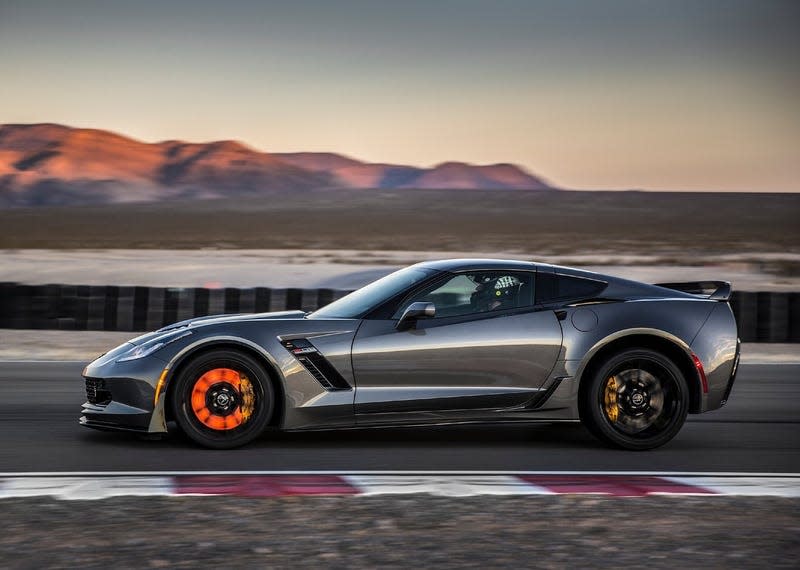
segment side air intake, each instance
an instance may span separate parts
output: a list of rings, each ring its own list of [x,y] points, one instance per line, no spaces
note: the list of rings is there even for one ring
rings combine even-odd
[[[352,386],[347,382],[335,368],[313,345],[309,340],[305,339],[282,340],[282,344],[326,390],[351,390]]]

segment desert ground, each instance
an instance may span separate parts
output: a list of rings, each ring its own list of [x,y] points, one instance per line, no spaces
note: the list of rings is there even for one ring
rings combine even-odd
[[[430,258],[484,256],[527,259],[589,268],[644,281],[728,279],[740,290],[799,290],[800,279],[800,195],[782,194],[440,190],[333,190],[295,193],[267,193],[260,200],[222,200],[0,209],[0,265],[4,281],[175,286],[246,286],[355,288],[398,267]]]
[[[10,208],[0,210],[0,249],[54,248],[217,249],[299,249],[429,251],[503,251],[534,256],[551,255],[602,254],[658,256],[663,261],[690,260],[697,255],[800,253],[800,194],[772,194],[536,191],[494,190],[333,190],[290,193],[264,193],[260,199],[218,200],[62,207]]]

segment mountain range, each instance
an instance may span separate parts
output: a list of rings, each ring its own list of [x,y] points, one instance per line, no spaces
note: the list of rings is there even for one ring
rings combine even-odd
[[[0,205],[46,205],[152,201],[181,198],[242,198],[274,193],[287,193],[340,188],[379,189],[483,189],[545,190],[554,188],[541,179],[512,164],[473,165],[461,162],[445,162],[429,168],[380,163],[367,163],[339,154],[323,152],[273,153],[261,152],[236,141],[193,143],[176,140],[147,143],[104,130],[76,128],[57,124],[0,124]]]

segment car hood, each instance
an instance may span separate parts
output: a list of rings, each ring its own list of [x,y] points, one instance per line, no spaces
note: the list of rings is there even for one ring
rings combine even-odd
[[[303,320],[307,313],[297,310],[295,311],[287,311],[264,313],[230,314],[214,315],[194,318],[174,323],[150,333],[146,333],[127,342],[135,345],[139,345],[165,333],[182,329],[188,329],[201,326],[222,324],[240,321],[263,320]]]

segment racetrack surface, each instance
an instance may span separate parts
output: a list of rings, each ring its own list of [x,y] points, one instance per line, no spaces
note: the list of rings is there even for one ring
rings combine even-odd
[[[793,473],[800,470],[800,364],[743,364],[729,403],[721,410],[699,416],[692,416],[674,441],[662,448],[651,452],[625,452],[602,447],[578,424],[551,424],[520,426],[464,426],[293,433],[272,433],[240,450],[215,451],[198,448],[177,433],[159,441],[143,441],[129,434],[99,432],[80,427],[77,421],[85,393],[80,373],[84,362],[1,362],[0,367],[0,472],[135,471],[345,470],[352,472],[375,470],[402,471],[559,471],[628,471]]]

